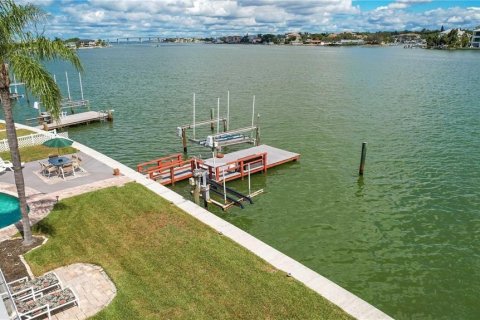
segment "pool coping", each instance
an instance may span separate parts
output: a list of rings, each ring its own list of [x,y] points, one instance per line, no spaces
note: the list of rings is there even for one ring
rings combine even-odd
[[[283,271],[305,285],[355,318],[372,320],[377,319],[394,319],[385,313],[347,290],[288,256],[212,213],[155,181],[149,179],[125,165],[91,148],[74,141],[72,146],[110,167],[114,169],[119,169],[121,173],[136,182],[144,186],[163,198],[240,245],[264,260],[276,268]],[[23,128],[39,133],[46,133],[42,130],[17,123],[17,128]]]

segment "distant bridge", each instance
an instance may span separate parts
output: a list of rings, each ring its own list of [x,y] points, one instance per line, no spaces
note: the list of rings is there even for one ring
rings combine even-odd
[[[122,37],[110,39],[108,39],[108,42],[113,43],[118,43],[116,44],[123,43],[136,43],[151,42],[155,42],[157,43],[162,42],[166,39],[164,37],[156,36],[144,36],[142,37]]]

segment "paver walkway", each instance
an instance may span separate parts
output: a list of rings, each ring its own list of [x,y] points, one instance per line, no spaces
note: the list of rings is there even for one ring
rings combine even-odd
[[[116,287],[101,267],[91,264],[77,263],[67,266],[58,268],[53,270],[60,279],[63,286],[72,289],[76,295],[79,301],[78,306],[72,307],[53,315],[51,319],[60,320],[82,320],[94,315],[103,309],[112,301],[116,294]]]

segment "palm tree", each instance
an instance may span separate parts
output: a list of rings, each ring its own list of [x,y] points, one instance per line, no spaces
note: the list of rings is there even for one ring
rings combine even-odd
[[[21,209],[23,229],[23,244],[27,245],[32,243],[31,227],[27,209],[24,178],[21,166],[21,162],[12,110],[12,103],[9,92],[10,76],[14,74],[18,79],[26,84],[26,89],[39,98],[44,107],[57,119],[60,112],[61,93],[55,82],[42,63],[44,61],[61,59],[71,62],[78,70],[82,69],[79,59],[75,52],[67,48],[61,40],[50,40],[37,31],[37,25],[45,22],[46,14],[39,8],[31,4],[23,5],[16,4],[13,0],[0,0],[0,99],[4,112],[8,142],[14,169],[14,177]]]

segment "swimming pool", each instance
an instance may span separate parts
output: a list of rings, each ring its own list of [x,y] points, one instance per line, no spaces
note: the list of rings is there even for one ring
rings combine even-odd
[[[7,226],[20,220],[21,216],[19,202],[17,198],[8,194],[0,193],[0,229]]]

